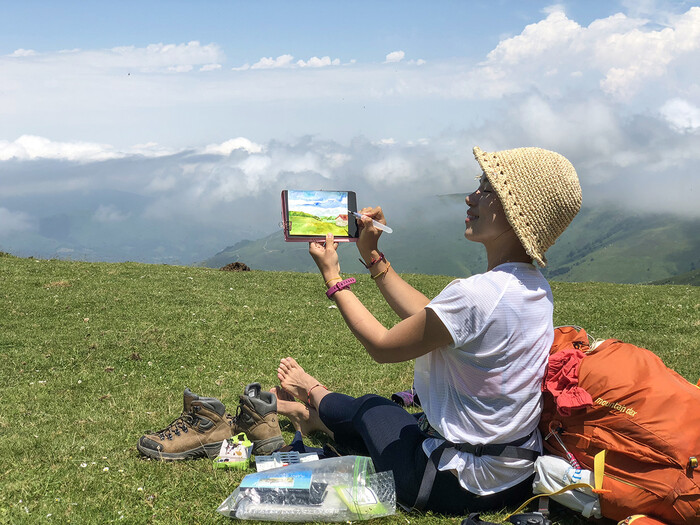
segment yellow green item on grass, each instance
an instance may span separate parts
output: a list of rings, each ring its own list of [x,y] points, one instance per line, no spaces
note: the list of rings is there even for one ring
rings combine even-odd
[[[240,433],[233,437],[223,441],[218,455],[214,460],[214,468],[227,468],[246,469],[250,466],[250,461],[253,444],[247,437],[245,433]]]

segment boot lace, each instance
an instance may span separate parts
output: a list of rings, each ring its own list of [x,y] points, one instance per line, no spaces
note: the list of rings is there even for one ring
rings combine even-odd
[[[188,433],[189,429],[195,425],[197,417],[196,413],[199,408],[198,406],[192,407],[192,412],[183,412],[179,417],[174,420],[165,428],[156,432],[162,441],[166,439],[171,440],[173,439],[173,434],[176,436],[180,436],[181,432]]]
[[[241,412],[241,405],[238,405],[236,409],[235,415],[233,415],[228,412],[226,412],[225,417],[227,421],[228,424],[232,427],[236,425],[240,416]]]

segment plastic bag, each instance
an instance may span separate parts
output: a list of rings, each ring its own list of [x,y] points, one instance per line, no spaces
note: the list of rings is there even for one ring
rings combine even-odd
[[[535,465],[536,475],[533,484],[533,490],[535,494],[550,494],[575,483],[586,483],[590,485],[594,484],[593,472],[585,469],[574,469],[567,460],[553,455],[544,455],[537,458]],[[579,512],[585,517],[602,518],[599,497],[589,489],[579,488],[554,496],[549,496],[554,500],[563,505]]]
[[[293,522],[318,521],[333,521],[337,522],[362,520],[395,514],[396,494],[392,471],[376,473],[371,459],[363,456],[344,456],[305,463],[300,463],[247,475],[236,490],[216,510],[225,516],[233,518]]]

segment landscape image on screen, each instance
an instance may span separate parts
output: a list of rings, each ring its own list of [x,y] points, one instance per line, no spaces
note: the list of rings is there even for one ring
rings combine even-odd
[[[306,191],[288,190],[288,212],[290,224],[289,234],[295,236],[316,236],[325,237],[326,233],[331,233],[335,236],[348,236],[348,197],[347,192],[333,191]]]

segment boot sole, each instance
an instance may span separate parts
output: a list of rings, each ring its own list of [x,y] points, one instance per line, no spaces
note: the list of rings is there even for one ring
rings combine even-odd
[[[269,439],[255,441],[252,453],[255,455],[270,455],[274,452],[285,446],[285,442],[281,435],[268,438]]]
[[[221,448],[222,441],[209,443],[193,449],[177,453],[167,453],[144,447],[142,447],[140,441],[137,445],[137,448],[142,455],[154,459],[166,461],[173,461],[195,459],[207,457],[211,459],[215,458],[218,454]]]

